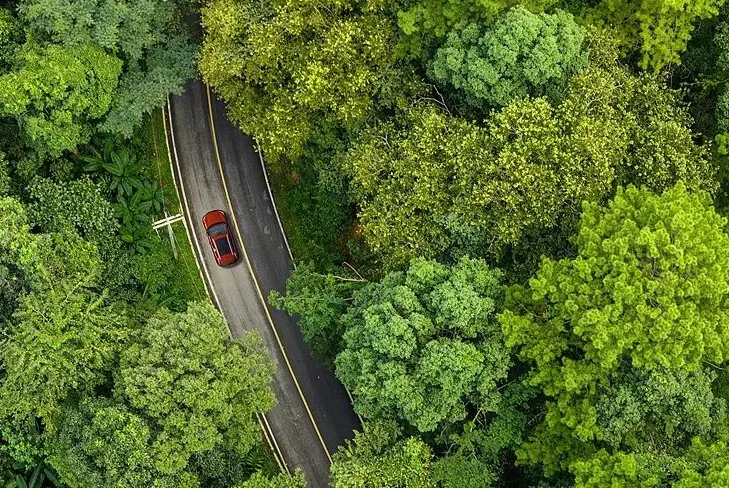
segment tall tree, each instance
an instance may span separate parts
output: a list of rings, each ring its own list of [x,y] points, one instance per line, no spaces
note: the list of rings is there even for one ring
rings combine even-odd
[[[58,435],[49,441],[50,449],[49,464],[53,466],[62,482],[69,486],[83,486],[93,488],[131,488],[145,486],[160,488],[194,488],[199,486],[195,477],[191,473],[185,472],[169,475],[161,473],[154,468],[150,453],[154,436],[154,429],[147,420],[131,411],[125,405],[101,398],[87,397],[82,400],[79,405],[66,411]]]
[[[404,35],[400,38],[401,49],[413,56],[428,56],[430,50],[439,44],[451,31],[461,29],[470,23],[487,23],[500,12],[514,4],[511,0],[417,0],[412,2],[403,2],[403,8],[397,12],[398,24]],[[541,11],[555,4],[557,0],[525,0],[518,3],[530,10],[536,12]]]
[[[176,473],[184,468],[192,454],[204,452],[221,445],[229,446],[242,454],[248,451],[260,438],[259,426],[253,417],[257,413],[267,410],[273,405],[274,397],[268,385],[273,368],[257,336],[248,335],[239,340],[228,341],[226,327],[220,314],[210,304],[192,303],[186,312],[174,314],[162,309],[146,323],[138,340],[122,353],[116,385],[117,394],[124,396],[132,407],[156,424],[160,431],[153,444],[152,457],[155,467],[163,473]]]
[[[89,140],[95,123],[108,112],[121,68],[121,61],[90,44],[70,48],[53,45],[41,47],[28,42],[15,56],[12,70],[0,77],[0,115],[14,118],[25,137],[26,143],[41,156],[59,157],[64,151],[70,151]]]
[[[414,256],[437,257],[463,236],[477,242],[469,248],[498,257],[508,245],[515,244],[532,232],[558,227],[574,218],[583,200],[597,201],[610,195],[617,183],[645,184],[660,192],[681,179],[693,187],[716,189],[711,167],[706,161],[704,149],[694,143],[689,126],[691,121],[676,92],[666,89],[658,79],[648,76],[635,76],[616,63],[614,50],[600,37],[592,41],[593,66],[575,75],[563,100],[558,105],[541,98],[518,100],[489,117],[484,128],[421,104],[404,111],[395,124],[386,121],[364,132],[343,159],[344,168],[352,175],[352,186],[365,239],[374,251],[383,256],[387,267],[401,266]]]
[[[708,364],[722,364],[729,355],[729,340],[726,309],[729,298],[729,237],[724,233],[725,220],[714,212],[705,193],[689,193],[681,183],[660,196],[632,187],[622,192],[604,209],[595,204],[585,204],[577,239],[578,257],[559,261],[545,260],[536,277],[525,287],[517,286],[510,290],[505,311],[500,318],[508,345],[517,348],[522,358],[534,366],[530,380],[548,399],[546,417],[520,451],[522,461],[543,464],[548,473],[568,466],[571,461],[592,455],[602,447],[672,454],[680,453],[692,435],[712,434],[713,425],[724,425],[724,400],[716,401],[710,385],[715,376],[699,371]]]
[[[363,432],[356,432],[354,440],[348,441],[346,445],[335,454],[331,470],[331,488],[372,488],[381,487],[392,488],[396,487],[407,488],[435,488],[436,484],[432,477],[432,449],[416,436],[397,441],[397,429],[386,423],[376,423],[367,424]]]
[[[450,33],[444,45],[438,49],[429,66],[430,77],[438,84],[455,89],[456,93],[463,95],[469,104],[476,107],[503,106],[516,99],[530,95],[534,96],[549,95],[556,96],[563,92],[571,75],[586,65],[587,55],[583,48],[585,34],[583,29],[577,25],[571,14],[561,11],[550,14],[534,14],[522,7],[514,7],[494,24],[484,28],[477,24],[470,24],[462,30]]]
[[[605,27],[614,33],[624,52],[632,54],[638,51],[640,66],[645,69],[659,70],[669,63],[680,63],[680,55],[684,50],[694,28],[695,21],[715,17],[724,0],[643,0],[639,1],[623,0],[603,0],[592,7],[588,7],[583,14],[587,21],[596,25]]]
[[[183,33],[179,3],[160,0],[68,0],[21,0],[18,6],[19,14],[32,28],[45,34],[54,42],[72,48],[90,43],[97,45],[124,62],[124,69],[121,75],[118,89],[114,94],[109,113],[101,128],[106,131],[115,132],[130,138],[134,129],[140,126],[144,115],[165,104],[167,93],[180,93],[185,83],[194,73],[194,61],[197,48],[189,37]]]
[[[293,158],[301,155],[304,144],[318,127],[327,130],[330,126],[352,128],[363,122],[375,104],[389,102],[396,94],[392,91],[410,76],[395,71],[394,42],[394,28],[383,13],[386,9],[383,2],[363,2],[347,0],[322,8],[317,1],[274,2],[269,9],[262,10],[255,1],[248,0],[215,0],[202,9],[202,20],[206,33],[200,61],[200,69],[204,78],[228,103],[229,116],[246,132],[254,135],[270,158],[283,154]]]
[[[367,419],[393,419],[404,426],[412,426],[422,432],[430,432],[463,420],[469,406],[486,411],[495,411],[499,400],[497,385],[505,376],[510,361],[495,320],[496,302],[500,292],[498,272],[490,270],[483,261],[464,258],[452,267],[421,259],[413,260],[405,273],[392,273],[354,293],[352,304],[342,319],[345,326],[344,349],[336,358],[336,375],[351,391],[356,400],[355,409]]]

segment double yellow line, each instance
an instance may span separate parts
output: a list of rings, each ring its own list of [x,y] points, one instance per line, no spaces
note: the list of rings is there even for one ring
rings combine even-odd
[[[176,194],[185,209],[183,222],[191,249],[196,257],[195,261],[208,298],[222,311],[218,297],[212,284],[212,280],[202,257],[202,253],[198,240],[193,238],[191,226],[195,224],[191,221],[188,226],[187,218],[190,216],[189,207],[186,199],[184,185],[182,181],[181,173],[172,126],[171,105],[168,96],[166,112],[169,117],[169,134],[172,140],[172,152],[170,148],[168,135],[168,125],[164,108],[162,114],[165,131],[165,138],[170,166],[173,174],[177,174],[179,179],[179,189],[177,179],[173,177]],[[265,414],[256,413],[257,420],[280,470],[290,474],[290,471],[276,442]],[[226,323],[229,337],[233,338],[229,325],[223,314],[223,319]],[[175,165],[171,160],[174,151]]]
[[[263,306],[267,319],[275,338],[285,363],[289,371],[310,420],[318,438],[330,463],[332,462],[332,456],[323,438],[300,386],[298,380],[289,360],[274,323],[251,264],[235,214],[224,173],[218,145],[212,106],[212,99],[209,86],[205,85],[206,89],[211,130],[216,157],[226,199],[234,225],[239,243],[247,266],[255,286],[259,298]]]
[[[243,255],[268,321],[288,370],[290,374],[314,429],[327,457],[331,464],[332,456],[324,441],[319,428],[314,418],[288,358],[275,325],[271,316],[259,284],[252,267],[233,208],[222,165],[215,127],[210,90],[206,85],[210,123],[216,157],[225,195]],[[278,464],[282,471],[290,472],[276,441],[267,419],[263,413],[257,417],[259,423]],[[187,211],[186,213],[189,218],[189,210],[184,192],[184,188],[175,145],[171,117],[171,106],[168,99],[169,132],[172,139],[178,176],[182,190],[182,196],[176,186],[176,190]],[[199,262],[198,266],[202,279],[207,282],[206,291],[215,301],[220,308],[210,277],[205,268],[206,281]],[[196,238],[193,246],[191,231],[188,227],[188,238],[192,247],[198,249],[198,260],[202,260],[201,251]],[[168,150],[169,159],[172,167],[172,153]],[[167,144],[169,150],[169,143],[166,139]],[[168,121],[164,121],[166,126]]]

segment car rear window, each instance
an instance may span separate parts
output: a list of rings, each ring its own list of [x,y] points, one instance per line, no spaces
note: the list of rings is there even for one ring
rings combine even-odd
[[[232,251],[231,250],[229,242],[227,238],[221,238],[219,239],[215,240],[219,255],[224,255],[228,254]]]
[[[226,225],[223,223],[213,224],[208,230],[208,233],[211,237],[226,233]]]

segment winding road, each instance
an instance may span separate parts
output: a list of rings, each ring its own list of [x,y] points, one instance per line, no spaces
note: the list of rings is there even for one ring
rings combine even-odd
[[[278,405],[259,419],[267,439],[284,471],[291,472],[297,467],[303,471],[310,487],[327,487],[331,456],[359,425],[346,391],[333,375],[311,356],[294,319],[270,307],[265,299],[273,288],[284,292],[286,280],[292,269],[290,254],[275,210],[259,155],[254,149],[252,139],[233,126],[227,119],[224,106],[201,81],[193,80],[187,84],[184,94],[172,98],[165,111],[172,163],[190,238],[210,295],[226,319],[233,337],[238,337],[249,331],[256,331],[262,338],[276,364],[272,386]],[[225,270],[215,265],[200,219],[205,212],[216,207],[225,210],[232,222],[242,254],[241,263]]]

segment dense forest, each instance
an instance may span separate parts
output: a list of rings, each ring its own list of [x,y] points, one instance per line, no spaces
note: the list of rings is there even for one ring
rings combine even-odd
[[[180,210],[169,166],[160,108],[196,76],[226,102],[231,120],[254,139],[264,155],[278,207],[297,264],[284,293],[272,293],[270,303],[296,316],[307,344],[351,393],[364,428],[334,455],[330,479],[333,488],[641,487],[729,487],[729,226],[729,7],[721,0],[114,0],[3,0],[0,4],[0,485],[4,488],[298,488],[306,486],[302,474],[282,475],[261,436],[257,415],[275,405],[270,383],[274,367],[258,335],[231,340],[224,319],[208,300],[183,227],[155,233],[151,223]]]

